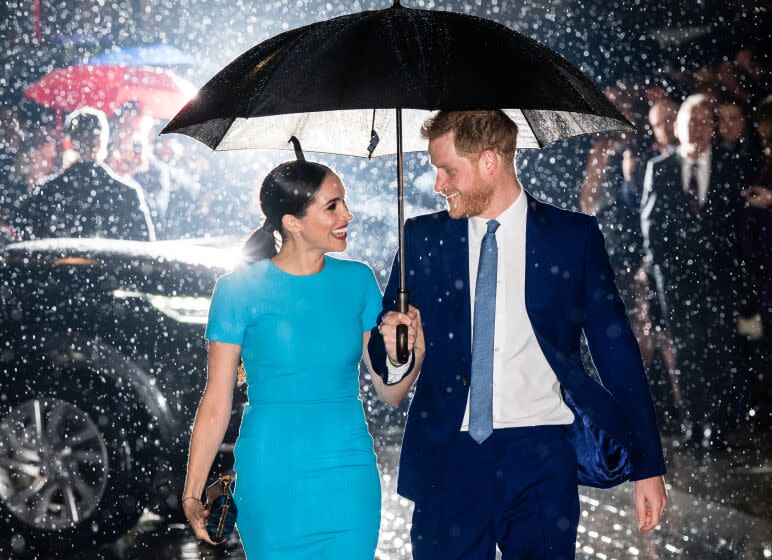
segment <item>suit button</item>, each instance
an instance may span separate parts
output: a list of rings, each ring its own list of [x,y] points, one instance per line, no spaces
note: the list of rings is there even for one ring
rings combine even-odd
[[[463,376],[461,379],[462,384],[463,386],[467,386],[469,383],[469,379],[467,376]]]

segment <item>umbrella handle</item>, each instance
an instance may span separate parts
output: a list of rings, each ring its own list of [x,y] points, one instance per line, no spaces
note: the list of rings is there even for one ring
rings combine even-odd
[[[408,329],[407,325],[399,324],[396,331],[397,341],[397,363],[400,365],[407,363],[410,353],[408,349]],[[397,310],[401,313],[407,313],[409,308],[408,297],[408,293],[407,289],[399,289],[397,296]]]

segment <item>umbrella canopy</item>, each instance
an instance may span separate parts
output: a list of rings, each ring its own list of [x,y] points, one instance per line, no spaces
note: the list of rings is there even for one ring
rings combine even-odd
[[[589,79],[562,57],[533,40],[493,21],[462,14],[406,8],[396,4],[390,8],[343,16],[285,32],[248,50],[212,78],[163,131],[184,133],[217,150],[252,148],[287,148],[287,139],[294,134],[308,151],[367,156],[372,129],[381,137],[372,156],[397,153],[395,108],[403,109],[403,151],[426,150],[426,143],[419,135],[420,124],[436,110],[503,109],[520,128],[519,148],[536,148],[580,134],[633,128],[627,120]]]
[[[86,106],[97,108],[111,116],[126,101],[136,101],[141,104],[144,112],[158,119],[170,119],[195,93],[195,87],[169,70],[146,67],[94,66],[86,65],[57,69],[41,78],[25,91],[24,96],[45,107],[58,111],[70,111]]]
[[[634,128],[606,97],[582,73],[557,54],[529,38],[489,20],[461,14],[403,8],[397,0],[391,8],[348,15],[291,30],[266,41],[247,51],[213,77],[162,131],[186,134],[217,150],[253,148],[287,148],[289,138],[296,137],[308,151],[364,156],[397,154],[398,229],[400,276],[396,307],[402,312],[408,311],[405,264],[403,174],[403,152],[426,150],[426,141],[420,137],[420,125],[435,110],[503,109],[520,128],[519,146],[536,148],[579,134]],[[397,326],[398,361],[407,361],[407,326]]]
[[[85,64],[90,65],[146,66],[166,67],[171,66],[187,66],[195,64],[195,59],[189,54],[171,45],[161,44],[155,44],[113,49],[89,58]]]

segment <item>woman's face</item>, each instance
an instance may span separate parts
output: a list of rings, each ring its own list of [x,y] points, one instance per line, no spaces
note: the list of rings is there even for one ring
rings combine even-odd
[[[298,220],[302,228],[300,232],[303,240],[309,247],[323,253],[344,251],[347,246],[347,225],[353,218],[344,200],[345,190],[340,178],[335,173],[328,173],[324,179],[314,199],[308,208],[305,216]]]

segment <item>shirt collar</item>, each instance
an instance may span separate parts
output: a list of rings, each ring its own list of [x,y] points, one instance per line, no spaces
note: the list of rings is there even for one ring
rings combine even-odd
[[[509,230],[524,222],[527,214],[527,198],[522,187],[517,197],[498,217],[494,218],[500,225],[500,230]],[[490,220],[477,216],[469,217],[469,222],[471,230],[477,237],[482,237],[487,231],[487,222]]]
[[[709,149],[704,152],[699,158],[695,160],[687,157],[685,153],[685,149],[684,146],[678,146],[678,153],[684,162],[690,165],[697,164],[701,167],[709,166],[711,161],[711,150]]]

